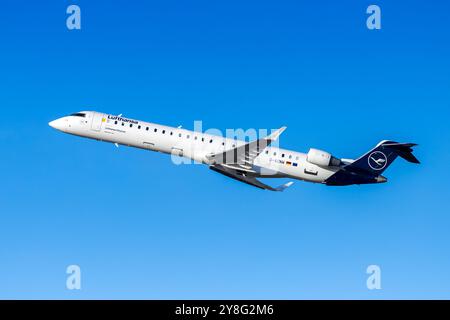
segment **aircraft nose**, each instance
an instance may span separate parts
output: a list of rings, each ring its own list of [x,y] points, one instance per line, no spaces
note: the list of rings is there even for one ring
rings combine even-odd
[[[58,130],[63,131],[64,129],[64,120],[60,118],[49,122],[48,125],[53,128]]]

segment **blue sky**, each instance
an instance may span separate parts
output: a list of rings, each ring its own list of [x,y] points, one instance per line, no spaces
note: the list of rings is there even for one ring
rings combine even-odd
[[[0,230],[0,298],[52,298],[67,299],[114,298],[163,299],[194,298],[335,299],[450,298],[449,217],[448,188],[450,81],[448,3],[420,1],[375,1],[382,9],[382,30],[372,32],[365,27],[367,1],[163,1],[119,1],[44,1],[24,3],[4,0],[0,14],[0,88],[2,167]],[[174,166],[169,156],[90,141],[57,132],[46,125],[50,120],[86,108],[164,124],[192,128],[194,120],[202,120],[204,128],[273,128],[287,125],[280,146],[306,152],[310,146],[327,150],[339,157],[355,158],[383,139],[420,143],[415,153],[422,163],[419,167],[398,159],[386,172],[388,184],[337,188],[297,182],[284,193],[266,192],[223,177],[202,166]],[[82,291],[70,291],[65,288],[67,265],[78,264],[82,271]],[[65,27],[67,5],[78,4],[82,12],[82,30],[70,31]],[[382,269],[382,290],[371,291],[366,288],[366,268],[373,263]]]

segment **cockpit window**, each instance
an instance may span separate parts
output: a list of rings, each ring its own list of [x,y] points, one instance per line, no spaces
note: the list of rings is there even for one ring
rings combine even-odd
[[[86,117],[86,114],[85,113],[74,113],[69,116],[84,117],[82,118]]]

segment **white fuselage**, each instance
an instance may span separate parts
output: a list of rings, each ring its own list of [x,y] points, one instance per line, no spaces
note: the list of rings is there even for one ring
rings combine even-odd
[[[50,126],[66,133],[107,142],[154,151],[180,156],[209,165],[207,155],[219,153],[245,144],[247,142],[189,130],[140,121],[118,116],[91,111],[83,111],[84,116],[67,116],[50,122]],[[318,183],[322,183],[338,170],[332,167],[325,168],[306,162],[306,154],[294,151],[268,146],[254,161],[253,165],[258,177],[288,177]]]

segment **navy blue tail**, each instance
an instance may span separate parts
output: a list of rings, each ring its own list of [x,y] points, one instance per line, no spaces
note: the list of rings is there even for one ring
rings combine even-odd
[[[399,156],[412,163],[420,163],[418,159],[412,154],[413,150],[412,147],[417,145],[413,143],[399,143],[392,141],[385,141],[387,140],[381,142],[374,148],[346,167],[348,169],[353,169],[360,170],[378,175],[382,174],[397,157]]]
[[[381,175],[398,156],[412,163],[420,163],[418,159],[412,154],[413,148],[417,144],[411,143],[396,143],[398,142],[384,140],[371,150],[353,162],[342,166],[342,169],[337,172],[326,181],[326,185],[342,185],[361,184],[387,182],[386,178]]]

